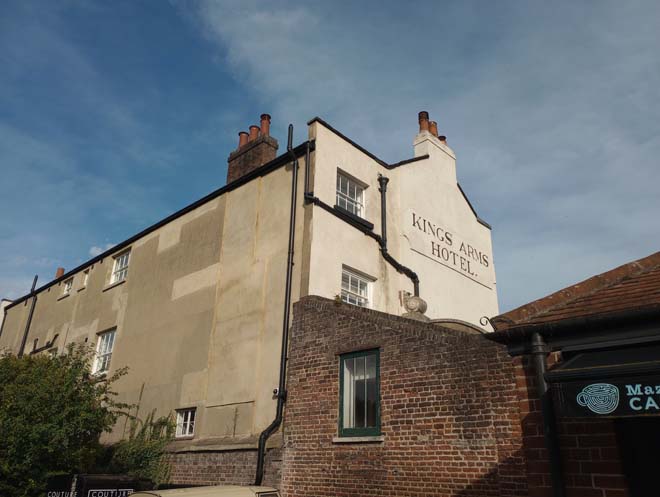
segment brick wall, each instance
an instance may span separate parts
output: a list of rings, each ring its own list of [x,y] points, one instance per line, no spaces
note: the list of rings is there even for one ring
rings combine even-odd
[[[275,159],[278,147],[278,142],[272,136],[260,136],[254,141],[248,143],[239,149],[232,152],[228,159],[227,184],[243,176],[274,159]]]
[[[254,483],[256,468],[256,450],[230,450],[228,451],[208,451],[182,452],[170,454],[169,458],[171,466],[170,483],[176,484],[203,485],[216,485],[227,484],[250,485]],[[280,485],[282,453],[281,449],[272,449],[267,452],[264,471],[264,485],[278,487]]]
[[[315,297],[306,297],[295,305],[291,335],[288,380],[288,398],[285,415],[285,449],[282,469],[282,489],[285,496],[499,496],[503,497],[527,495],[525,467],[521,452],[522,441],[514,365],[504,349],[481,336],[447,329]],[[339,354],[376,347],[380,349],[381,413],[382,443],[332,443],[337,434],[339,386],[338,382]]]
[[[564,418],[557,416],[557,428],[559,436],[567,497],[624,497],[628,495],[626,482],[623,473],[613,421],[572,418]],[[530,497],[552,497],[552,492],[548,456],[545,446],[542,417],[537,393],[533,368],[528,359],[514,358],[520,403],[520,410],[524,444],[524,453],[527,464]],[[554,355],[549,358],[548,364],[553,364],[558,360],[558,356]]]

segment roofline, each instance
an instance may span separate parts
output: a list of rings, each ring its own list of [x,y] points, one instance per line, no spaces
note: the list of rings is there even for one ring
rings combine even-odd
[[[378,157],[336,129],[320,117],[317,116],[307,122],[308,126],[316,122],[320,123],[329,130],[374,160],[380,165],[388,169],[392,169],[411,163],[427,159],[430,158],[428,154],[403,160],[392,164],[390,164]]]
[[[490,321],[494,328],[508,329],[515,327],[525,326],[535,318],[550,311],[555,308],[599,291],[604,288],[613,286],[620,283],[626,279],[642,274],[660,265],[660,252],[656,252],[643,258],[623,264],[615,268],[593,276],[528,303],[507,312],[494,317]],[[525,315],[528,310],[529,314]]]
[[[431,156],[428,154],[403,160],[392,164],[387,163],[336,129],[320,117],[317,116],[307,122],[307,125],[311,125],[316,121],[338,136],[349,143],[362,152],[377,162],[382,166],[389,170],[411,163],[427,159]],[[463,190],[459,183],[457,183],[458,188],[474,215],[477,221],[478,222],[490,230],[492,230],[492,226],[480,217],[479,216]]]
[[[62,275],[61,277],[55,279],[27,294],[15,300],[4,308],[7,311],[22,302],[28,299],[31,295],[39,293],[69,278],[82,270],[115,253],[122,250],[141,238],[160,228],[166,224],[186,214],[208,202],[240,187],[258,177],[264,176],[277,169],[291,162],[290,152],[286,152],[271,161],[228,184],[212,192],[141,231]],[[315,142],[311,140],[302,143],[293,149],[296,159],[306,154],[308,143],[310,146],[310,150],[314,150]]]
[[[470,201],[461,186],[457,181],[457,185],[460,192],[470,208],[475,217],[477,221],[478,222],[487,228],[492,231],[492,226],[484,220],[480,218]]]
[[[546,337],[550,336],[567,335],[574,331],[584,332],[587,328],[595,328],[602,329],[606,327],[610,329],[623,325],[630,325],[632,321],[639,322],[660,317],[660,303],[649,306],[606,313],[592,314],[558,320],[539,323],[532,323],[517,325],[498,331],[488,333],[487,337],[496,342],[509,345],[522,342],[532,334],[537,332]]]

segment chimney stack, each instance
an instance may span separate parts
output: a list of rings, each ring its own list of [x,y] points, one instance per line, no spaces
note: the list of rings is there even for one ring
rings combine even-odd
[[[429,115],[427,111],[422,111],[418,113],[419,127],[419,132],[428,131],[429,129]]]
[[[437,137],[438,135],[437,121],[429,121],[429,131],[432,135]]]
[[[239,132],[239,141],[238,148],[229,155],[228,159],[227,184],[232,182],[275,159],[278,147],[278,142],[274,138],[270,136],[270,126],[271,116],[268,114],[261,114],[260,119],[261,127],[253,124],[249,128],[249,134],[244,131]]]
[[[61,267],[58,267],[55,274],[55,279],[57,279],[63,276],[65,272],[65,268]]]

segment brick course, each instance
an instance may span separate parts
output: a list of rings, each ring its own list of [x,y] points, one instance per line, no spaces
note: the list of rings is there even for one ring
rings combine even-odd
[[[171,466],[170,483],[190,485],[220,485],[225,484],[250,485],[254,483],[256,467],[257,450],[229,450],[225,451],[206,451],[182,452],[170,454],[169,459]],[[265,463],[265,473],[264,486],[280,487],[282,453],[281,449],[272,449],[267,452]]]
[[[314,297],[306,297],[295,305],[289,355],[288,398],[285,415],[285,445],[281,488],[286,496],[479,496],[527,496],[525,466],[521,451],[522,439],[514,364],[503,348],[481,336],[453,330]],[[382,442],[339,444],[332,441],[337,435],[339,384],[339,353],[380,348],[381,412]]]

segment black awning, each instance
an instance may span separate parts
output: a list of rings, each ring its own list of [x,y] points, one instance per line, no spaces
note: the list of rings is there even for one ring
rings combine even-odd
[[[553,385],[553,390],[561,413],[566,416],[577,417],[621,417],[647,415],[660,415],[660,345],[655,344],[626,348],[582,352],[561,363],[546,373],[546,380]]]

